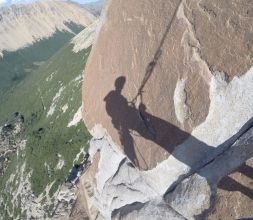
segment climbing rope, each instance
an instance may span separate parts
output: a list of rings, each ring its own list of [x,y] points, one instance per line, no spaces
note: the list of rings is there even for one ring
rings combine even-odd
[[[165,40],[167,36],[178,11],[179,7],[183,1],[184,0],[180,0],[169,23],[164,34],[162,39],[154,56],[153,60],[149,63],[146,69],[146,71],[140,86],[135,97],[133,98],[131,102],[130,102],[132,106],[136,106],[135,105],[137,101],[138,97],[140,97],[140,103],[142,103],[143,95],[143,90],[147,82],[150,78],[159,59],[162,54],[162,50],[161,49],[164,44]]]

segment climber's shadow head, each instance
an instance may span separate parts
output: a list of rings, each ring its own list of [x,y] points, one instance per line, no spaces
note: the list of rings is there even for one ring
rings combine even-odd
[[[118,77],[115,81],[115,85],[114,83],[115,87],[115,90],[121,93],[122,90],[125,84],[126,80],[127,79],[123,76]]]
[[[137,136],[142,138],[153,142],[164,149],[171,154],[175,147],[180,144],[184,141],[189,137],[189,133],[183,131],[164,119],[160,118],[155,115],[151,114],[146,105],[141,101],[137,107],[133,101],[130,103],[127,98],[123,96],[122,91],[126,83],[126,76],[119,76],[114,83],[115,88],[108,93],[104,98],[107,114],[111,117],[111,121],[113,125],[118,131],[120,137],[121,145],[124,147],[125,151],[134,152],[135,150],[134,146],[133,131],[138,134]]]

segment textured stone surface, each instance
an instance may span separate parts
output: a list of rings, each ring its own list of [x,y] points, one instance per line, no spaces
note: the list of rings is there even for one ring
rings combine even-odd
[[[94,194],[87,199],[87,203],[93,210],[97,219],[126,218],[141,218],[149,213],[149,209],[157,200],[164,204],[163,197],[167,201],[168,213],[176,212],[187,219],[200,218],[211,209],[217,186],[220,180],[234,170],[252,156],[252,132],[248,130],[253,124],[253,86],[252,50],[250,48],[250,39],[252,28],[251,8],[253,4],[249,1],[225,0],[207,0],[137,1],[109,0],[102,20],[102,24],[87,64],[83,88],[83,100],[84,104],[83,117],[85,122],[94,138],[91,143],[90,153],[92,159],[99,149],[100,158],[94,171],[93,188]],[[222,202],[219,202],[213,214],[214,218],[220,215]],[[227,206],[232,208],[234,204]]]
[[[205,210],[209,209],[209,208],[211,204],[211,200],[212,190],[207,180],[203,177],[199,175],[196,174],[186,179],[179,184],[173,192],[166,195],[166,200],[170,205],[172,207],[188,219],[193,219],[194,216],[202,214]]]
[[[82,177],[81,184],[85,192],[81,194],[86,197],[88,210],[90,210],[91,219],[95,219],[95,216],[100,215],[102,219],[110,219],[113,211],[121,208],[127,205],[132,204],[137,202],[141,203],[145,203],[158,196],[158,195],[148,183],[143,176],[124,155],[118,150],[116,145],[112,142],[109,137],[105,135],[103,139],[92,139],[90,146],[90,153],[92,160],[92,164],[90,168]],[[94,154],[91,152],[96,152],[100,152]]]
[[[241,219],[253,216],[253,209],[252,211],[253,203],[253,183],[252,179],[253,171],[253,159],[249,160],[234,172],[231,174],[225,177],[220,181],[218,185],[217,196],[213,207],[206,217],[206,218],[211,220],[222,219],[226,220],[233,219]]]
[[[97,139],[93,138],[90,143],[90,157],[92,162],[90,166],[82,176],[78,185],[78,199],[73,211],[73,217],[76,217],[78,212],[85,212],[90,219],[151,219],[179,219],[186,219],[171,208],[164,201],[162,196],[151,187],[142,172],[135,168],[122,152],[120,152],[107,134],[104,134],[102,138]]]
[[[134,220],[132,219],[145,220],[149,219],[156,220],[162,220],[166,219],[177,220],[184,220],[185,218],[180,215],[167,205],[164,201],[160,200],[153,200],[145,204],[138,203],[134,204],[124,207],[119,211],[115,211],[113,214],[112,219],[115,220]]]
[[[112,0],[107,3],[107,12],[103,18],[103,24],[87,65],[84,86],[84,118],[86,124],[91,130],[95,124],[102,124],[108,131],[116,143],[121,146],[128,156],[135,164],[143,169],[150,169],[168,157],[179,144],[183,143],[194,129],[206,121],[211,110],[210,103],[213,96],[210,88],[213,77],[217,75],[217,71],[223,74],[221,83],[225,85],[236,76],[244,74],[250,67],[252,63],[252,52],[250,48],[251,24],[250,9],[252,4],[248,1],[215,1],[201,0],[190,1],[184,0],[162,1],[116,1]],[[149,130],[139,115],[138,106],[140,102],[140,96],[135,104],[135,108],[127,102],[131,102],[140,89],[145,75],[148,79],[143,89],[142,103],[147,108],[145,117],[150,119],[148,124]],[[122,90],[116,90],[114,84],[119,76],[125,76],[125,83],[121,84]],[[238,127],[242,126],[247,120],[242,119]],[[237,133],[236,129],[231,133]]]
[[[165,197],[170,206],[180,213],[188,219],[190,219],[194,217],[202,214],[202,215],[214,205],[214,198],[216,194],[217,186],[222,178],[233,171],[238,167],[239,167],[246,161],[253,156],[253,130],[251,127],[242,137],[238,139],[232,147],[220,155],[213,161],[201,169],[195,174],[186,179],[179,183],[173,191],[168,193]]]
[[[90,143],[90,154],[92,163],[88,170],[82,175],[79,187],[79,196],[82,206],[78,206],[78,209],[83,210],[89,215],[90,219],[144,219],[148,216],[152,216],[152,211],[156,213],[157,219],[164,219],[165,217],[172,216],[168,219],[194,219],[200,216],[200,220],[215,205],[214,200],[216,193],[217,185],[222,178],[234,170],[253,155],[252,141],[253,133],[253,128],[248,131],[231,147],[223,153],[218,156],[210,163],[202,168],[192,175],[180,182],[176,183],[175,189],[168,193],[163,192],[159,187],[166,187],[166,182],[161,185],[160,178],[162,171],[165,176],[168,174],[165,170],[158,170],[156,176],[149,172],[141,172],[128,160],[124,154],[117,149],[117,147],[106,133],[102,134],[103,130],[100,128],[100,134],[96,134],[98,138],[93,138]],[[221,215],[219,212],[214,214]],[[234,205],[230,204],[230,208]]]

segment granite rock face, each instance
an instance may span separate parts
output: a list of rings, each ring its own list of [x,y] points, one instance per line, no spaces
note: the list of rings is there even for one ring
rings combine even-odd
[[[84,210],[90,219],[147,219],[148,215],[152,219],[176,219],[180,220],[185,218],[169,206],[150,184],[145,175],[137,170],[125,155],[118,150],[116,145],[111,142],[110,137],[106,135],[101,139],[93,138],[90,143],[90,155],[92,159],[92,162],[90,166],[82,176],[78,188],[78,203],[73,212],[77,212],[77,210]]]
[[[91,164],[92,170],[90,185],[93,193],[85,196],[88,210],[93,210],[89,215],[91,219],[123,219],[132,218],[141,219],[153,204],[166,204],[171,216],[170,210],[179,214],[179,218],[194,219],[205,214],[214,207],[213,200],[216,194],[219,181],[236,169],[253,156],[251,127],[253,126],[253,85],[253,52],[251,47],[252,23],[251,10],[253,4],[249,1],[223,0],[181,0],[137,1],[109,0],[101,19],[102,24],[99,30],[85,70],[83,93],[84,110],[83,115],[84,121],[94,138],[91,142],[90,155],[96,162]],[[165,207],[157,205],[160,212]]]
[[[247,160],[253,155],[252,140],[252,127],[227,150],[216,157],[213,161],[183,180],[177,183],[174,188],[165,193],[159,192],[159,173],[156,177],[147,172],[140,172],[117,147],[106,133],[91,140],[89,153],[91,160],[91,164],[81,177],[78,187],[78,199],[77,205],[73,208],[73,213],[83,212],[90,219],[149,219],[148,216],[152,219],[217,219],[216,216],[220,216],[229,219],[231,211],[236,203],[237,210],[243,210],[233,216],[240,218],[247,214],[252,215],[252,210],[247,208],[243,211],[246,201],[249,208],[253,201],[248,198],[252,197],[252,192],[250,184],[243,186],[246,181],[241,181],[238,176],[234,181],[234,185],[237,183],[236,189],[241,196],[241,202],[231,202],[224,208],[221,201],[216,200],[222,196],[227,199],[228,195],[220,193],[221,189],[229,191],[229,177],[224,177],[234,170]],[[236,196],[233,192],[229,192],[232,198]],[[163,175],[168,175],[164,169]],[[222,187],[219,183],[222,178]],[[250,164],[251,158],[246,164]],[[250,172],[246,175],[250,178]],[[218,196],[215,195],[218,190]]]
[[[201,169],[195,174],[187,178],[177,185],[175,189],[171,192],[165,195],[165,199],[171,207],[180,212],[181,214],[189,219],[202,214],[207,210],[211,209],[214,204],[214,197],[215,197],[218,185],[221,179],[234,170],[244,164],[245,161],[250,160],[253,154],[253,130],[252,128],[243,135],[225,152],[218,156],[210,163]],[[242,192],[244,187],[241,187]],[[243,216],[237,216],[238,218]],[[240,190],[240,187],[237,188]],[[250,193],[247,194],[250,196]]]
[[[216,78],[218,88],[226,86],[234,77],[243,75],[251,66],[253,62],[251,46],[252,24],[251,10],[252,4],[248,1],[241,2],[235,1],[181,1],[177,0],[165,1],[159,1],[139,2],[109,1],[103,20],[103,24],[87,65],[84,86],[84,99],[85,111],[84,118],[86,124],[91,130],[95,124],[102,124],[108,131],[116,143],[121,146],[131,160],[142,169],[151,169],[170,155],[177,146],[185,141],[193,130],[205,122],[210,116],[211,108],[210,104],[215,92],[220,92],[220,88],[212,92],[211,83]],[[119,77],[124,78],[122,82],[118,82],[118,90],[114,85]],[[148,122],[143,121],[139,115],[140,110]],[[244,124],[250,116],[248,114],[247,119],[242,119],[239,126]],[[138,93],[142,94],[130,105]],[[141,102],[142,109],[139,108]],[[224,126],[221,121],[220,126]]]
[[[180,215],[167,205],[164,201],[160,200],[153,200],[144,204],[136,204],[130,205],[125,207],[120,210],[120,212],[115,211],[115,213],[113,213],[113,215],[112,219],[116,220],[120,219],[125,220],[130,220],[134,219],[143,220],[149,219],[158,220],[168,219],[179,220],[185,220],[185,218]],[[131,211],[131,206],[132,206],[133,211],[132,209]]]
[[[234,172],[229,175],[225,177],[219,182],[217,192],[217,197],[216,197],[212,208],[208,214],[207,212],[206,218],[211,220],[215,220],[220,218],[223,219],[241,219],[253,216],[252,210],[253,204],[252,176],[253,172],[253,159],[251,158]]]

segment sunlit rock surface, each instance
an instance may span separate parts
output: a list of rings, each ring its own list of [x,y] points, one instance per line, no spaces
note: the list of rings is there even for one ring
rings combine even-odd
[[[179,213],[180,217],[188,219],[204,215],[214,207],[212,200],[216,195],[216,188],[220,180],[236,169],[253,156],[250,137],[245,149],[243,140],[237,147],[238,141],[246,135],[252,136],[249,130],[252,126],[253,106],[253,78],[251,38],[252,34],[252,3],[233,0],[215,1],[204,0],[140,1],[123,1],[109,0],[102,16],[102,23],[86,67],[83,88],[83,115],[84,121],[94,138],[90,150],[91,158],[97,158],[91,163],[90,184],[92,193],[85,197],[91,219],[109,219],[120,216],[144,214],[146,205],[165,198],[168,209]],[[219,216],[220,207],[216,206],[215,216]],[[239,214],[234,216],[243,217],[243,211]],[[228,207],[233,208],[234,204],[230,203]],[[236,208],[243,207],[243,202]],[[208,172],[210,176],[202,174]],[[242,186],[237,190],[243,190]],[[252,190],[248,194],[252,195]]]
[[[94,125],[100,123],[105,127],[117,144],[121,146],[131,160],[142,169],[150,169],[169,157],[178,146],[183,143],[191,134],[199,140],[214,148],[235,134],[252,116],[252,103],[249,99],[252,90],[250,80],[252,76],[250,69],[252,62],[249,36],[253,34],[250,27],[252,20],[250,16],[250,3],[233,1],[174,1],[125,2],[112,0],[107,3],[107,9],[102,19],[103,24],[100,31],[86,68],[83,96],[84,106],[84,119],[87,126],[92,129]],[[139,116],[140,102],[145,106],[146,119],[150,121],[148,130]],[[125,81],[117,90],[114,85],[117,78],[121,76],[125,77]],[[134,100],[140,88],[143,92],[141,101],[139,96]],[[211,136],[209,130],[213,132]]]

